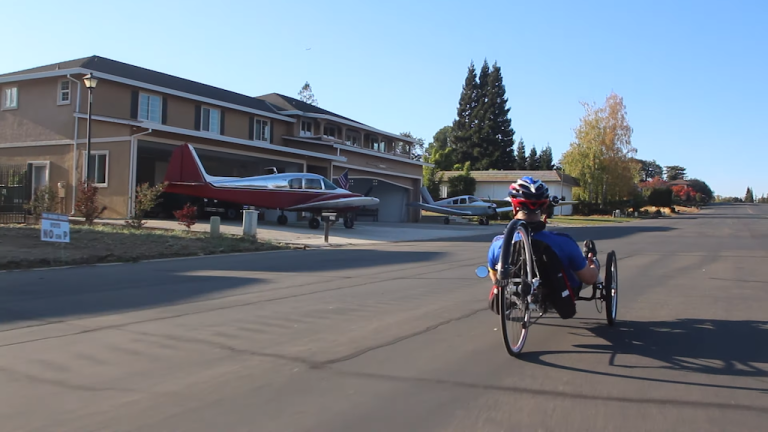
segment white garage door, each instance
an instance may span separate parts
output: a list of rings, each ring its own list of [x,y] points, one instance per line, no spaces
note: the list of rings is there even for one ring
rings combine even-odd
[[[364,194],[371,188],[370,196],[375,197],[379,199],[378,210],[379,208],[378,218],[379,222],[407,222],[407,209],[406,205],[409,193],[409,189],[382,180],[354,177],[350,188],[350,192]]]

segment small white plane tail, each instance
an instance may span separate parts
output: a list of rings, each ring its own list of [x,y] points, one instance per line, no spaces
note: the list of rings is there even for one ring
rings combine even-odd
[[[421,191],[422,196],[425,202],[425,203],[430,204],[435,204],[435,203],[430,194],[427,188],[428,187],[422,186]]]

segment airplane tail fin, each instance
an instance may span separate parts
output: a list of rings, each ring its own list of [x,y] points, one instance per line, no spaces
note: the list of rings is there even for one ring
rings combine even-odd
[[[173,151],[166,173],[164,181],[170,183],[186,183],[199,184],[208,182],[207,175],[194,149],[186,142]]]
[[[425,186],[422,186],[421,190],[422,196],[424,200],[427,204],[433,204],[435,203],[430,194],[428,190]]]

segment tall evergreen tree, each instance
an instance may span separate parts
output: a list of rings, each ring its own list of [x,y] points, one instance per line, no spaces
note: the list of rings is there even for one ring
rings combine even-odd
[[[531,149],[528,156],[527,160],[526,169],[532,171],[539,170],[540,161],[536,147],[535,148],[535,144]]]
[[[539,156],[539,170],[554,170],[554,163],[552,150],[549,144],[544,148]]]
[[[478,104],[479,92],[479,86],[477,82],[477,74],[473,61],[469,65],[467,73],[460,97],[457,112],[457,116],[452,125],[452,132],[451,141],[453,145],[455,154],[455,159],[461,163],[473,160],[473,147],[475,122],[477,116],[474,114]]]
[[[478,74],[476,98],[475,97],[476,105],[470,116],[472,123],[471,138],[469,144],[469,151],[464,151],[461,155],[470,155],[460,160],[465,163],[469,161],[471,169],[478,170],[486,170],[491,169],[494,162],[492,157],[495,149],[492,128],[492,113],[493,107],[489,97],[489,90],[490,68],[486,59],[484,61]]]
[[[507,170],[515,170],[514,137],[515,130],[511,127],[511,120],[509,116],[508,100],[500,68],[495,61],[488,80],[487,101],[489,112],[487,117],[489,124],[490,135],[489,139],[492,144],[486,156],[489,160],[490,169]]]
[[[527,170],[527,156],[524,141],[522,137],[521,138],[517,145],[515,170]]]

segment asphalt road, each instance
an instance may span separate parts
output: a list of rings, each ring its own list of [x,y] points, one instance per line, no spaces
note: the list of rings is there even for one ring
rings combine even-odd
[[[489,283],[474,276],[474,267],[484,263],[489,237],[331,250],[297,251],[55,270],[0,273],[0,431],[325,431],[647,431],[765,431],[768,411],[768,206],[731,205],[711,207],[696,215],[569,231],[576,238],[594,237],[604,263],[606,251],[615,248],[619,257],[619,324],[610,329],[592,303],[580,302],[576,319],[544,318],[532,329],[522,357],[516,360],[505,353],[497,316],[486,309]]]

